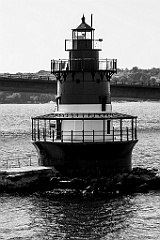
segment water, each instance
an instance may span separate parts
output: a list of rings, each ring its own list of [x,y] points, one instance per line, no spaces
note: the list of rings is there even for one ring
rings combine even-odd
[[[49,239],[79,239],[77,240],[99,239],[103,240],[107,239],[112,240],[122,239],[126,240],[147,239],[159,239],[160,225],[160,191],[152,192],[145,194],[136,194],[98,201],[88,200],[81,200],[62,197],[58,198],[49,192],[41,194],[37,193],[31,195],[19,194],[0,194],[0,239],[23,239],[28,240],[32,239],[36,240]],[[4,168],[8,166],[16,166],[18,157],[21,166],[27,165],[31,154],[32,156],[32,164],[37,165],[37,156],[35,148],[31,145],[31,122],[30,117],[51,112],[54,110],[54,104],[41,104],[37,105],[0,105],[0,112],[1,119],[0,130],[0,167]],[[134,115],[138,115],[138,134],[139,142],[135,147],[133,153],[133,166],[150,167],[160,168],[160,102],[113,102],[113,110]]]

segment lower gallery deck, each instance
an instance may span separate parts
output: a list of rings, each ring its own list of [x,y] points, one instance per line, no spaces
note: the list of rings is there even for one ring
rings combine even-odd
[[[54,141],[60,142],[58,141],[65,142],[93,142],[124,141],[137,140],[137,117],[124,114],[116,113],[54,113],[40,116],[32,118],[32,141],[49,141],[56,142]]]
[[[37,150],[39,158],[39,164],[45,166],[54,166],[57,171],[62,175],[71,177],[75,176],[102,175],[106,175],[111,172],[120,171],[131,171],[131,157],[133,148],[137,141],[137,118],[132,116],[116,113],[109,114],[105,113],[94,113],[90,114],[78,113],[54,113],[32,118],[32,140]],[[82,130],[72,130],[72,127],[68,130],[63,130],[63,121],[67,123],[67,121],[71,124],[77,122],[81,122]],[[95,121],[101,126],[100,131],[98,128],[92,130],[90,126],[94,126]],[[85,126],[89,126],[87,130]]]

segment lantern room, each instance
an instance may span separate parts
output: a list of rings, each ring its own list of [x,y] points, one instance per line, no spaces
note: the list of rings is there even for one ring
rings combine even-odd
[[[82,22],[77,28],[72,30],[72,37],[73,45],[73,49],[76,50],[92,49],[93,47],[92,45],[94,37],[94,29],[85,22],[85,18],[83,14],[82,21]]]
[[[102,39],[95,40],[94,37],[94,28],[92,28],[92,14],[91,17],[91,26],[90,26],[85,22],[85,18],[84,15],[83,15],[81,24],[76,28],[72,30],[72,38],[70,41],[69,39],[65,40],[65,50],[70,52],[69,53],[69,58],[71,65],[71,69],[73,70],[77,70],[81,69],[86,70],[97,70],[98,66],[99,54],[100,49],[101,51],[100,45],[102,41]]]

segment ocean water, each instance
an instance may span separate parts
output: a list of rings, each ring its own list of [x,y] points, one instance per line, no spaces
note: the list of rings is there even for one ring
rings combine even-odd
[[[0,239],[23,239],[28,240],[32,239],[36,240],[51,239],[77,239],[81,240],[88,239],[115,239],[133,240],[140,239],[160,239],[160,191],[152,191],[144,194],[136,194],[110,199],[104,199],[99,201],[76,199],[65,197],[58,198],[49,192],[44,193],[26,194],[8,194],[0,193]],[[8,167],[19,166],[24,166],[30,164],[37,165],[37,154],[35,149],[31,142],[31,116],[40,115],[54,111],[55,104],[38,104],[32,105],[28,104],[16,105],[11,105],[0,105],[0,165],[1,169]],[[124,102],[113,102],[113,111],[136,115],[138,116],[138,137],[139,141],[135,147],[133,153],[133,166],[156,168],[160,171],[160,102],[141,101],[137,102]]]

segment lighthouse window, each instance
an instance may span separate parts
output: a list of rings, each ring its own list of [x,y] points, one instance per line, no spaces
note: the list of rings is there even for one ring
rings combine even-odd
[[[86,32],[78,32],[78,39],[86,39]]]
[[[91,39],[91,32],[86,32],[86,39]]]
[[[106,101],[107,97],[105,96],[100,96],[100,102],[102,107],[102,111],[106,111]]]
[[[110,120],[107,120],[107,134],[110,134]]]
[[[74,32],[73,30],[73,39],[77,39],[77,32]]]

